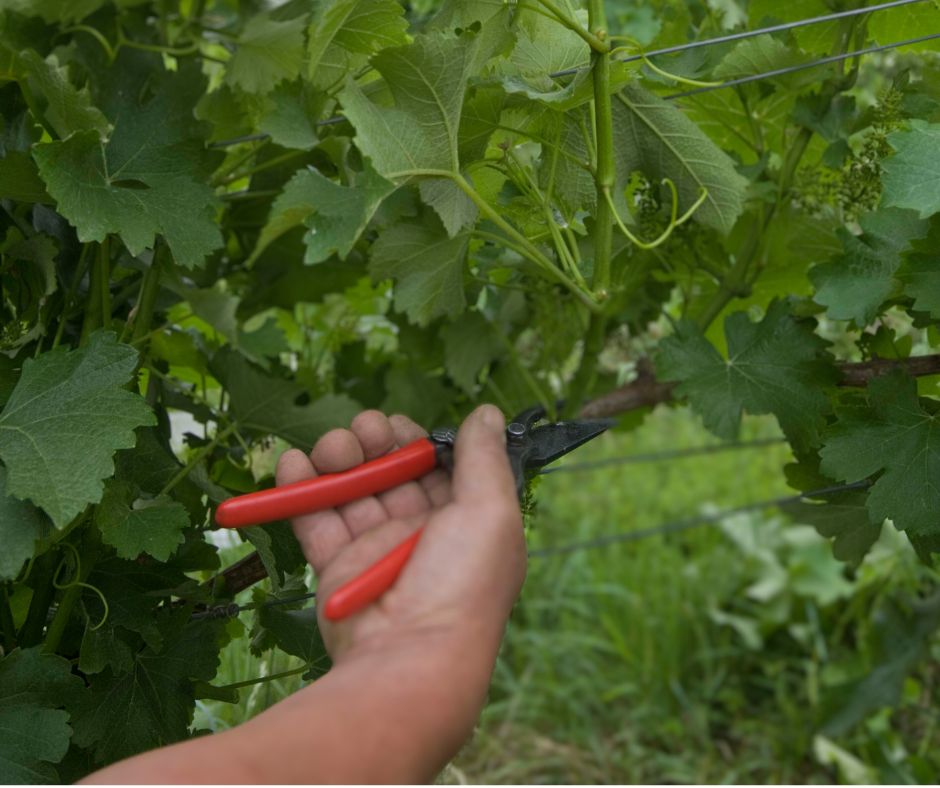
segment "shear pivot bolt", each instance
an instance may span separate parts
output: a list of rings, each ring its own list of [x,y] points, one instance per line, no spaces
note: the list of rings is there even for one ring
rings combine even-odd
[[[517,422],[512,422],[507,426],[506,430],[509,442],[515,444],[521,443],[525,436],[526,432],[526,426]]]

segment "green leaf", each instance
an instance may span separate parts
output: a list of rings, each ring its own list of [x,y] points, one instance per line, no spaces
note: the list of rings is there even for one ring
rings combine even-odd
[[[677,381],[676,394],[688,398],[692,409],[701,416],[706,427],[722,438],[730,440],[737,435],[742,414],[774,414],[791,443],[800,451],[818,443],[822,418],[831,409],[823,390],[837,381],[835,369],[824,356],[825,343],[813,334],[812,330],[789,316],[785,302],[777,301],[772,304],[763,320],[755,324],[742,312],[731,314],[725,322],[728,351],[727,360],[709,343],[696,325],[688,322],[681,323],[675,335],[662,341],[656,364],[660,377],[667,381]]]
[[[373,216],[384,198],[394,190],[395,186],[375,172],[370,166],[358,176],[355,185],[347,187],[331,181],[313,168],[299,171],[289,182],[272,206],[270,215],[248,263],[252,265],[272,242],[295,227],[304,224],[310,229],[304,238],[307,249],[305,263],[312,264],[322,262],[335,253],[345,259]]]
[[[858,327],[865,327],[873,321],[884,301],[901,288],[896,276],[901,260],[901,254],[909,248],[912,240],[924,236],[928,226],[911,211],[885,208],[874,214],[868,214],[859,220],[865,233],[861,238],[839,228],[845,253],[834,261],[817,266],[809,274],[816,288],[814,300],[827,308],[827,315],[834,320],[853,320]]]
[[[502,345],[496,337],[490,324],[479,312],[469,311],[460,316],[458,320],[445,326],[441,332],[445,353],[445,364],[449,377],[468,393],[473,393],[477,387],[477,378],[483,366],[498,356],[502,349]]]
[[[139,632],[151,648],[158,649],[162,646],[164,636],[157,622],[157,612],[171,596],[180,596],[182,587],[191,582],[181,571],[168,565],[157,563],[143,555],[134,562],[114,557],[99,561],[86,581],[105,595],[109,605],[108,626],[122,627],[132,632]],[[96,594],[86,590],[83,601],[92,620],[97,622],[103,618],[104,611]]]
[[[73,720],[75,744],[92,749],[98,761],[107,763],[181,740],[187,736],[194,705],[193,680],[212,681],[220,664],[218,652],[223,638],[224,622],[198,621],[182,624],[190,615],[185,608],[164,627],[166,634],[164,646],[158,650],[149,647],[137,654],[132,671],[116,675],[109,669],[91,678],[89,694],[76,709]]]
[[[469,237],[465,233],[452,238],[441,228],[425,223],[400,223],[383,232],[373,245],[369,269],[374,279],[391,278],[396,280],[394,301],[397,310],[407,313],[412,322],[423,325],[442,315],[457,316],[466,306],[463,283],[463,271]]]
[[[152,413],[143,399],[122,388],[134,372],[138,353],[129,346],[118,343],[112,333],[95,333],[84,348],[72,352],[60,348],[25,362],[21,378],[0,416],[0,457],[7,466],[7,493],[34,502],[49,514],[57,528],[62,528],[89,503],[98,503],[103,491],[101,480],[111,476],[114,470],[112,458],[115,451],[132,447],[135,441],[134,428],[155,423]]]
[[[940,255],[914,255],[909,258],[898,273],[899,280],[904,284],[904,294],[914,299],[913,310],[927,312],[935,319],[940,319]]]
[[[35,51],[28,50],[21,53],[18,59],[23,72],[23,79],[28,81],[36,93],[44,97],[46,101],[44,112],[45,118],[60,137],[64,138],[77,131],[96,131],[102,138],[109,132],[110,126],[107,119],[100,110],[93,106],[87,88],[77,89],[69,81],[67,69],[60,66],[54,56],[44,61]]]
[[[728,233],[743,210],[747,180],[736,172],[732,161],[691,121],[678,108],[635,85],[629,85],[618,94],[614,106],[615,144],[621,180],[638,169],[655,181],[668,177],[674,181],[679,193],[680,212],[689,209],[706,189],[708,197],[695,215],[696,221],[724,233]]]
[[[12,580],[18,575],[24,564],[34,553],[36,541],[47,534],[48,524],[41,512],[29,503],[21,501],[6,493],[6,469],[0,466],[0,544],[4,545],[0,553],[0,580]]]
[[[265,12],[250,19],[237,42],[237,49],[226,70],[226,81],[250,93],[265,93],[271,91],[282,81],[295,79],[300,74],[304,56],[306,17],[302,16],[286,21],[275,21]]]
[[[103,147],[96,131],[75,134],[67,140],[39,146],[33,153],[49,193],[57,201],[59,210],[77,230],[81,242],[101,242],[110,234],[118,234],[134,255],[153,246],[157,235],[163,235],[178,262],[190,269],[201,265],[205,257],[221,245],[221,235],[213,220],[216,202],[213,192],[209,187],[193,179],[187,160],[154,162],[147,168],[140,162],[115,169],[108,160],[108,152],[114,141]]]
[[[290,575],[307,566],[305,557],[289,523],[282,521],[245,529],[242,534],[256,549],[271,581],[273,590],[279,593]]]
[[[851,490],[784,505],[782,509],[795,521],[813,526],[821,536],[832,540],[832,552],[836,559],[858,565],[877,540],[881,532],[882,520],[872,522],[865,504],[866,494],[865,490]],[[818,467],[808,467],[802,463],[788,465],[785,470],[790,484],[806,491],[819,490],[836,486],[836,482],[819,473]]]
[[[850,406],[837,409],[838,421],[826,434],[821,454],[823,472],[841,481],[856,482],[880,474],[868,492],[867,505],[873,522],[890,518],[898,529],[922,533],[936,533],[940,526],[936,515],[940,507],[940,429],[934,409],[919,400],[915,381],[902,373],[896,372],[869,382],[867,406]]]
[[[42,654],[39,648],[24,650],[18,649],[0,660],[0,781],[13,784],[58,782],[58,776],[53,765],[61,761],[68,749],[72,731],[68,724],[70,714],[61,707],[70,707],[77,702],[83,689],[82,679],[72,675],[70,662],[62,657]]]
[[[927,2],[914,3],[891,9],[886,13],[877,13],[872,15],[868,23],[868,31],[872,39],[880,44],[891,44],[896,42],[920,37],[940,29],[940,5],[934,0]],[[913,49],[936,49],[938,45],[936,40],[914,44]],[[904,47],[902,51],[910,48]]]
[[[922,120],[911,120],[909,131],[901,131],[889,134],[888,141],[896,153],[883,161],[883,206],[906,208],[919,212],[922,219],[940,211],[940,163],[936,155],[940,142],[940,124],[930,124]]]
[[[356,129],[356,142],[361,151],[370,158],[375,169],[390,180],[408,177],[426,170],[458,172],[459,168],[459,130],[465,91],[476,40],[470,33],[458,37],[428,34],[417,37],[411,45],[384,49],[371,61],[382,76],[395,102],[395,107],[381,107],[369,100],[355,82],[349,80],[340,96],[345,114]]]
[[[56,200],[59,212],[76,228],[81,242],[102,241],[110,234],[119,235],[134,256],[154,245],[156,236],[163,235],[178,264],[192,269],[203,264],[206,256],[222,246],[222,236],[214,216],[219,203],[212,188],[202,179],[206,167],[201,140],[195,144],[193,138],[200,130],[186,101],[202,86],[202,76],[188,67],[141,84],[150,61],[120,60],[114,69],[128,71],[127,77],[113,76],[117,82],[108,93],[109,111],[115,132],[103,143],[97,131],[78,132],[65,140],[36,145],[33,154],[50,195]]]
[[[717,80],[733,79],[738,77],[769,72],[793,66],[805,62],[806,58],[788,47],[782,41],[769,35],[763,35],[741,41],[726,55],[714,70],[712,76]]]
[[[300,658],[310,665],[327,663],[329,659],[318,626],[316,608],[312,606],[301,610],[288,610],[273,606],[259,608],[257,615],[257,627],[262,629],[255,634],[255,640],[262,638],[271,642],[284,652]]]
[[[109,484],[95,514],[95,522],[105,543],[114,547],[121,558],[134,559],[145,552],[160,561],[166,561],[184,541],[183,530],[190,525],[188,514],[181,504],[164,495],[149,499],[136,497],[136,490],[132,484],[115,481]]]
[[[23,202],[49,204],[53,202],[47,192],[36,165],[29,153],[17,151],[7,151],[5,156],[0,159],[0,199],[9,199]]]
[[[381,49],[406,43],[408,23],[404,16],[404,8],[393,0],[330,0],[319,5],[309,29],[309,38],[307,72],[309,80],[319,89],[326,90],[343,80],[347,73],[362,65],[367,57]]]
[[[214,356],[211,367],[215,375],[223,384],[231,399],[231,407],[240,429],[254,430],[264,435],[278,435],[298,447],[311,448],[318,438],[330,429],[347,426],[360,409],[354,401],[343,395],[325,395],[307,405],[296,404],[307,393],[302,386],[294,382],[275,377],[254,366],[238,353],[227,349]]]
[[[460,187],[451,179],[435,178],[420,181],[419,190],[422,200],[435,211],[440,218],[448,234],[452,238],[475,223],[478,216],[478,208]]]

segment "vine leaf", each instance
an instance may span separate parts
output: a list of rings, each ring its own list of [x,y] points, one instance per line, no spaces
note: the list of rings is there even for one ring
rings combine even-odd
[[[69,80],[67,69],[58,65],[54,57],[44,60],[33,50],[25,50],[16,57],[21,71],[20,79],[29,83],[36,93],[44,97],[46,101],[44,114],[48,122],[60,137],[64,138],[77,131],[95,130],[102,136],[108,133],[110,126],[107,119],[99,109],[92,105],[88,88],[76,89]]]
[[[267,13],[261,13],[249,20],[237,42],[237,49],[227,67],[226,81],[250,93],[268,93],[284,80],[291,80],[299,76],[303,64],[305,40],[306,17],[302,16],[286,21],[273,20]]]
[[[476,390],[478,375],[483,366],[498,356],[503,347],[491,326],[483,315],[475,311],[468,311],[461,315],[457,321],[448,324],[442,329],[441,334],[444,345],[445,364],[448,376],[470,395]]]
[[[298,447],[311,448],[318,438],[330,429],[348,425],[361,408],[355,401],[344,395],[326,395],[306,405],[297,404],[307,397],[307,391],[298,383],[274,377],[253,365],[237,352],[225,349],[214,356],[211,366],[213,373],[223,384],[230,397],[231,407],[240,429],[256,431],[264,435],[278,435]]]
[[[0,660],[0,781],[9,784],[40,783],[55,783],[59,781],[54,765],[62,760],[68,749],[72,732],[69,723],[69,709],[80,699],[83,688],[83,681],[72,673],[69,661],[59,656],[44,654],[37,648],[16,650]]]
[[[121,558],[134,559],[145,552],[160,561],[166,561],[184,541],[183,531],[190,525],[189,517],[183,505],[166,496],[147,499],[137,497],[135,486],[127,482],[114,481],[107,485],[104,495],[95,512],[95,522],[105,543],[114,547]]]
[[[451,238],[440,225],[410,222],[398,224],[383,232],[373,245],[369,270],[374,279],[392,278],[396,279],[395,306],[417,324],[425,325],[435,318],[444,315],[455,316],[464,310],[466,303],[463,284],[463,271],[469,236],[464,233]]]
[[[889,208],[861,217],[860,223],[865,233],[861,238],[856,236],[841,227],[839,231],[845,252],[835,260],[815,267],[809,275],[816,288],[814,300],[819,304],[827,307],[827,315],[834,320],[853,320],[858,327],[865,327],[874,319],[884,301],[901,288],[896,275],[901,264],[901,254],[908,249],[912,240],[924,236],[928,224],[920,219],[912,211]]]
[[[935,534],[940,528],[936,517],[940,504],[940,423],[935,412],[918,399],[916,381],[901,372],[894,372],[869,382],[867,406],[850,405],[837,410],[838,421],[826,434],[821,454],[823,472],[841,481],[854,482],[881,474],[868,493],[867,506],[873,521],[891,518],[898,529],[918,534]]]
[[[36,541],[44,536],[48,528],[47,522],[40,511],[29,503],[18,499],[6,493],[6,469],[0,466],[0,544],[4,545],[0,553],[0,580],[13,580],[28,559],[33,555]]]
[[[922,218],[926,218],[940,211],[940,164],[935,153],[940,145],[940,124],[931,124],[923,120],[910,121],[910,130],[896,132],[888,136],[888,141],[896,153],[882,162],[883,172],[883,204],[888,207],[906,208],[917,211]]]
[[[723,152],[690,120],[677,108],[636,85],[628,85],[619,93],[613,107],[617,162],[621,177],[639,169],[654,180],[669,178],[675,183],[679,194],[680,211],[684,212],[700,198],[703,189],[707,191],[708,197],[694,216],[698,222],[724,233],[728,233],[742,212],[748,181],[736,171],[730,158]]]
[[[419,192],[423,201],[435,211],[441,220],[448,234],[452,238],[474,223],[478,216],[478,208],[453,180],[445,178],[433,178],[422,180],[419,185]]]
[[[819,499],[799,501],[785,505],[781,508],[797,522],[810,525],[822,536],[832,540],[832,551],[835,559],[858,565],[880,536],[883,521],[872,522],[865,504],[866,494],[865,490],[849,490],[823,496]],[[836,482],[819,472],[817,457],[811,464],[804,460],[799,463],[791,463],[784,468],[790,485],[804,491],[818,490],[836,486]]]
[[[368,56],[383,48],[408,43],[407,23],[402,5],[394,0],[334,0],[319,5],[309,29],[309,45],[307,55],[307,76],[315,87],[324,90],[341,81],[347,73],[364,65]]]
[[[904,285],[904,293],[914,299],[913,310],[928,312],[934,319],[940,319],[940,256],[935,255],[915,255],[910,257],[898,273],[898,277]]]
[[[184,609],[163,625],[164,641],[162,648],[147,647],[135,656],[133,667],[129,672],[116,674],[109,668],[91,678],[90,690],[75,710],[73,721],[75,744],[92,750],[98,761],[107,763],[183,739],[187,736],[194,699],[193,681],[212,681],[218,669],[220,648],[224,641],[224,622],[210,621],[187,622],[191,611]]]
[[[762,321],[753,324],[743,311],[729,315],[725,322],[729,358],[724,359],[696,325],[689,322],[681,322],[675,335],[662,341],[656,364],[659,375],[664,381],[677,381],[676,394],[688,398],[692,409],[702,417],[705,426],[724,439],[733,439],[737,434],[743,412],[775,415],[788,438],[798,451],[817,444],[822,418],[829,410],[829,403],[824,393],[825,386],[836,384],[837,376],[834,366],[823,357],[825,343],[813,331],[790,316],[785,302],[777,301],[771,305]]]
[[[24,362],[21,378],[0,415],[0,456],[7,468],[6,491],[19,498],[31,500],[48,514],[57,528],[62,528],[88,504],[98,502],[103,494],[102,480],[114,474],[113,454],[116,450],[134,447],[136,427],[155,424],[152,412],[141,397],[122,388],[134,372],[137,361],[137,350],[118,342],[111,332],[94,333],[85,347],[70,352],[60,348]]]
[[[461,114],[476,37],[468,33],[459,37],[430,34],[418,36],[409,46],[386,48],[373,58],[372,63],[382,76],[395,101],[395,107],[381,107],[369,100],[353,80],[349,80],[340,96],[346,115],[355,127],[357,144],[379,173],[391,180],[406,178],[423,170],[434,170],[456,172],[459,168],[458,140]]]
[[[395,189],[394,185],[367,166],[353,186],[344,186],[329,179],[313,168],[302,170],[295,174],[272,205],[270,215],[249,261],[252,265],[271,243],[288,231],[303,224],[310,228],[305,237],[306,252],[305,262],[312,264],[322,262],[335,253],[345,259],[384,199]]]
[[[110,234],[119,235],[133,256],[153,246],[156,236],[162,234],[178,263],[189,268],[200,267],[206,256],[222,245],[222,236],[214,220],[216,200],[211,188],[193,178],[190,163],[186,157],[153,153],[159,158],[145,157],[146,142],[140,155],[117,167],[109,157],[120,135],[120,125],[108,144],[102,144],[96,131],[78,133],[63,141],[52,142],[35,148],[34,155],[49,193],[57,202],[59,210],[76,229],[82,242],[101,242]]]
[[[122,54],[111,73],[99,101],[115,129],[105,143],[97,131],[78,132],[66,139],[34,146],[33,155],[49,194],[56,200],[59,212],[76,228],[81,242],[102,241],[110,234],[119,235],[133,256],[152,246],[157,235],[162,235],[178,263],[191,269],[202,265],[205,257],[222,246],[222,237],[215,214],[219,204],[211,187],[203,180],[212,158],[204,152],[202,124],[194,120],[192,106],[205,82],[196,67],[181,65],[176,73],[153,74],[153,57],[142,53]]]

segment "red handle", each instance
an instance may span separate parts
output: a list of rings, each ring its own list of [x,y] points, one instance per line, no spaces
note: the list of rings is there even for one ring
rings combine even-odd
[[[378,599],[392,586],[404,567],[423,533],[423,528],[413,534],[359,575],[336,590],[327,601],[324,610],[325,617],[332,621],[338,621],[352,615]]]
[[[437,459],[435,444],[427,438],[422,438],[382,457],[362,464],[352,469],[228,499],[217,508],[215,518],[220,527],[235,528],[279,520],[329,508],[389,489],[427,474],[436,467]]]

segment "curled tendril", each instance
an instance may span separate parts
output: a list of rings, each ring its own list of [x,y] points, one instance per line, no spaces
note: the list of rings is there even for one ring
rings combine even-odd
[[[620,230],[629,240],[640,248],[646,250],[650,250],[659,246],[667,240],[675,229],[688,221],[708,197],[708,191],[703,187],[702,192],[696,201],[682,216],[678,216],[678,193],[674,182],[668,178],[664,178],[661,182],[669,187],[672,197],[671,215],[669,224],[660,236],[653,241],[645,242],[638,238],[625,226],[618,213],[610,193],[610,189],[605,189],[604,194],[617,225]]]
[[[59,590],[67,590],[78,587],[90,590],[98,596],[102,603],[104,610],[101,620],[95,625],[90,627],[90,631],[97,631],[105,624],[109,616],[109,604],[103,592],[95,586],[78,580],[81,569],[81,559],[78,551],[70,542],[62,542],[63,546],[70,551],[75,563],[73,579],[67,583],[60,583],[63,568],[67,565],[69,556],[63,557],[56,569],[52,581],[53,587]]]
[[[695,87],[714,87],[723,83],[712,81],[704,81],[687,78],[667,71],[653,64],[651,60],[644,54],[641,57],[644,64],[653,71],[661,76],[679,83]]]
[[[29,559],[22,577],[18,577],[13,581],[16,583],[25,583],[29,578],[34,565],[36,558],[35,554],[29,558]]]

